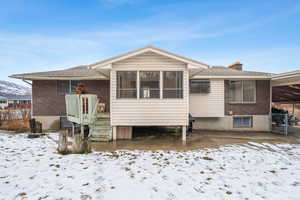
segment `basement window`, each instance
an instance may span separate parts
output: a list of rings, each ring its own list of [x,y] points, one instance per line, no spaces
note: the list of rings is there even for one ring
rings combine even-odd
[[[236,128],[251,128],[253,123],[252,122],[253,120],[251,116],[235,116],[237,117],[233,117],[233,127]]]
[[[194,79],[190,81],[190,93],[196,94],[197,93],[210,93],[210,80],[206,79]]]

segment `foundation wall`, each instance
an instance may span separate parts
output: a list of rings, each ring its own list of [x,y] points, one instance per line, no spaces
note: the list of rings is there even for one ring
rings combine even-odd
[[[60,128],[60,116],[34,116],[31,118],[35,118],[38,121],[42,123],[42,126],[43,130],[59,130]]]
[[[132,129],[133,130],[131,126],[118,126],[117,129],[117,137],[118,141],[120,139],[132,139],[132,131],[133,133]]]
[[[252,115],[253,120],[253,124],[252,127],[248,128],[239,128],[233,127],[233,117],[235,116],[227,116],[219,118],[194,118],[195,120],[193,127],[195,129],[209,130],[228,131],[270,131],[270,119],[269,115]]]

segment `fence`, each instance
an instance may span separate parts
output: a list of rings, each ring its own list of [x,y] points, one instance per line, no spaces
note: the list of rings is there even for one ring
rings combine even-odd
[[[31,109],[29,108],[24,108],[22,109],[14,109],[0,110],[0,121],[19,120],[22,120],[29,119],[31,115]]]
[[[288,135],[289,121],[289,116],[288,114],[274,113],[272,115],[272,132],[281,134]]]

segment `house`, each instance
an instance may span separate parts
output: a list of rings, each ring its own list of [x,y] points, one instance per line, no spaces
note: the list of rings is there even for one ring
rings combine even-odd
[[[9,107],[12,108],[28,107],[29,106],[30,108],[31,102],[31,95],[10,95],[6,97],[0,97],[0,108],[4,109]]]
[[[8,105],[7,98],[2,96],[0,96],[0,109],[5,109]]]
[[[105,111],[110,113],[110,124],[115,134],[131,131],[134,126],[182,126],[184,140],[190,113],[195,120],[194,128],[198,129],[232,131],[270,131],[271,89],[271,83],[272,75],[268,73],[244,71],[241,63],[237,62],[227,67],[221,66],[213,66],[160,49],[150,46],[139,49],[92,64],[75,67],[63,70],[12,75],[9,77],[32,81],[32,105],[33,117],[42,122],[44,128],[49,129],[59,128],[60,118],[66,114],[65,101],[65,95],[74,92],[76,85],[80,82],[85,84],[89,92],[98,95],[100,102],[106,105]]]

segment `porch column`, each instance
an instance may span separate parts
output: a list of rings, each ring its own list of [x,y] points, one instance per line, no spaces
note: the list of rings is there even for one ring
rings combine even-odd
[[[182,126],[182,141],[186,141],[186,126]]]
[[[117,139],[117,127],[115,126],[113,126],[113,131],[112,129],[113,133],[113,141],[116,141]]]

